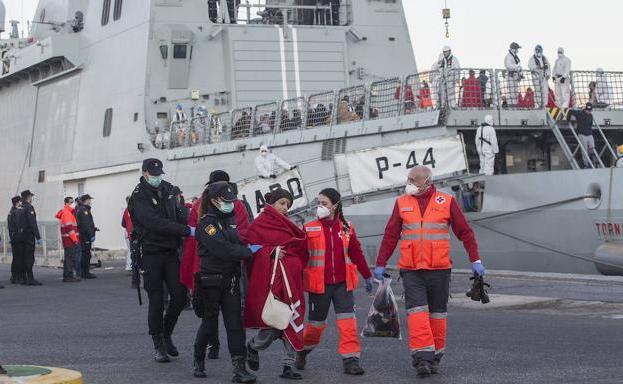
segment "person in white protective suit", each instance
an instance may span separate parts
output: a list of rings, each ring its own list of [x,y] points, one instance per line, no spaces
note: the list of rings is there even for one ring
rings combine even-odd
[[[534,54],[529,61],[529,69],[532,73],[532,77],[534,85],[537,107],[543,107],[547,104],[549,91],[549,80],[551,76],[551,67],[548,59],[543,54],[543,48],[541,45],[537,45],[534,50]]]
[[[267,145],[261,145],[260,150],[260,154],[256,157],[255,162],[257,173],[261,178],[276,178],[280,167],[284,170],[290,170],[295,168],[285,161],[269,151]]]
[[[509,106],[517,107],[518,102],[518,98],[520,91],[520,83],[523,78],[522,69],[518,55],[518,51],[521,47],[518,43],[514,42],[510,44],[508,53],[505,58],[504,63],[507,73],[506,72],[507,84],[507,101]]]
[[[433,84],[437,86],[437,90],[441,104],[446,104],[446,92],[447,90],[447,102],[450,107],[456,106],[456,87],[460,78],[460,64],[457,58],[453,55],[450,46],[444,46],[442,52],[439,56],[437,62],[433,64],[433,70],[439,71],[439,73]],[[442,76],[445,76],[446,81],[444,84]]]
[[[608,83],[607,76],[603,68],[597,68],[596,73],[596,88],[595,88],[597,103],[596,103],[598,108],[604,108],[610,106],[613,102],[613,91],[611,87]]]
[[[560,108],[569,108],[571,85],[570,71],[571,73],[571,60],[564,55],[564,48],[558,48],[558,57],[555,63],[553,71],[553,79],[555,83],[555,91],[556,105]]]
[[[476,132],[475,141],[476,146],[480,161],[480,167],[479,174],[494,175],[494,170],[495,156],[499,151],[496,133],[493,124],[493,117],[490,115],[485,115],[483,122],[478,128]]]

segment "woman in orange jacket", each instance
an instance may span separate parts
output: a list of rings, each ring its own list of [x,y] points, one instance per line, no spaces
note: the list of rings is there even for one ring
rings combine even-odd
[[[320,343],[321,337],[326,327],[326,319],[332,302],[336,313],[339,337],[338,351],[343,360],[344,374],[359,375],[365,373],[359,363],[361,349],[358,335],[353,292],[357,285],[358,271],[366,280],[366,289],[371,293],[373,279],[352,224],[345,219],[342,211],[341,196],[335,189],[329,188],[321,191],[318,197],[317,219],[305,224],[309,257],[307,264],[303,272],[303,285],[308,294],[309,305],[308,320],[305,325],[303,337],[304,350],[297,354],[296,369],[305,369],[307,355]]]

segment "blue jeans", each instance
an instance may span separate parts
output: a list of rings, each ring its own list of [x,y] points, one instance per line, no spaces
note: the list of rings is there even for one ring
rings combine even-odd
[[[82,265],[81,258],[82,250],[81,245],[80,243],[76,245],[76,248],[74,262],[74,267],[76,272],[76,276],[81,276]]]

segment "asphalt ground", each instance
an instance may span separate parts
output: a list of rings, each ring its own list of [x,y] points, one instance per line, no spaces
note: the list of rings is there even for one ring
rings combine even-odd
[[[303,382],[322,383],[544,383],[623,383],[623,280],[593,282],[584,280],[497,276],[493,272],[489,280],[493,286],[492,302],[486,305],[469,301],[464,294],[469,285],[467,274],[454,274],[451,291],[447,353],[443,360],[441,374],[424,379],[416,379],[408,353],[404,312],[400,283],[394,285],[401,309],[402,339],[362,338],[362,365],[367,371],[361,378],[342,375],[341,362],[337,354],[337,338],[333,313],[329,319],[329,326],[321,345],[309,356]],[[138,307],[136,291],[130,288],[130,279],[120,264],[104,264],[105,269],[96,269],[97,279],[73,284],[61,283],[61,269],[36,268],[36,276],[44,285],[40,287],[8,285],[8,265],[0,265],[0,280],[7,288],[0,290],[0,364],[29,364],[62,367],[83,372],[85,383],[110,384],[143,383],[230,383],[231,368],[222,326],[221,331],[221,359],[207,361],[208,380],[192,378],[192,345],[199,322],[192,311],[184,311],[173,336],[182,355],[169,364],[157,364],[151,360],[152,346],[146,327],[147,306]],[[286,382],[278,378],[282,345],[276,344],[262,354],[258,382],[269,383]],[[360,288],[357,293],[359,325],[363,324],[372,299]]]

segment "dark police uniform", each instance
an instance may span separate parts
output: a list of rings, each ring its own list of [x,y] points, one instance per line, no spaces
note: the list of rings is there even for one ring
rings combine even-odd
[[[23,255],[19,255],[19,250],[15,247],[18,232],[17,221],[17,216],[20,212],[21,208],[14,206],[22,199],[17,196],[11,199],[13,204],[7,217],[7,224],[12,253],[11,274],[11,284],[20,283],[24,279],[22,275],[23,271]]]
[[[81,198],[82,202],[76,212],[76,220],[79,232],[79,237],[81,245],[81,278],[95,278],[95,275],[90,272],[91,251],[92,243],[91,239],[95,237],[96,233],[96,229],[91,211],[91,207],[83,202],[93,197],[86,195]]]
[[[209,341],[214,339],[218,332],[218,316],[221,311],[227,334],[228,346],[234,367],[234,382],[254,382],[256,378],[245,370],[246,351],[245,342],[245,330],[242,323],[242,310],[240,285],[241,271],[241,260],[248,260],[252,257],[252,253],[240,240],[233,213],[223,213],[210,203],[202,202],[208,205],[207,212],[201,217],[196,230],[196,237],[198,244],[198,252],[201,262],[200,274],[204,308],[202,321],[195,340],[195,375],[203,371],[204,367],[205,352]],[[209,198],[220,198],[224,201],[233,203],[236,197],[230,184],[224,181],[209,184],[208,190]]]
[[[22,261],[21,266],[22,284],[33,285],[41,285],[41,283],[34,279],[33,268],[35,260],[35,242],[41,239],[37,224],[35,208],[30,203],[26,201],[26,197],[35,196],[30,191],[26,190],[21,193],[22,199],[22,208],[16,216],[17,228],[17,234],[14,245],[18,254]]]
[[[190,235],[190,228],[186,225],[187,221],[173,193],[173,185],[163,180],[158,187],[152,187],[142,176],[140,182],[133,191],[128,206],[132,222],[141,248],[144,285],[149,300],[148,321],[149,333],[153,339],[156,350],[155,359],[162,362],[169,360],[167,354],[177,357],[177,351],[171,340],[171,335],[180,314],[187,302],[186,289],[179,283],[179,249],[182,243],[182,238]],[[143,162],[143,170],[154,176],[162,175],[162,162],[156,159],[148,159]],[[163,319],[164,305],[164,294],[163,283],[165,283],[171,298]]]

